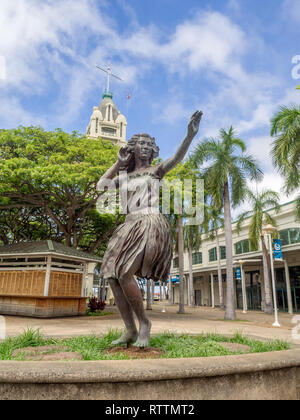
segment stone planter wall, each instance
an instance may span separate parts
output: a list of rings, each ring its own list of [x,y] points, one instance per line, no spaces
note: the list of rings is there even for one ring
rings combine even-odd
[[[290,351],[207,358],[118,361],[81,362],[14,362],[6,361],[0,362],[0,399],[5,400],[13,399],[22,400],[61,400],[147,400],[251,400],[300,400],[300,352],[298,348]]]

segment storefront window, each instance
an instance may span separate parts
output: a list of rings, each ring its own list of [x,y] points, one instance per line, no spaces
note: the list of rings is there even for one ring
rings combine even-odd
[[[283,230],[279,232],[281,241],[283,246],[288,245],[299,243],[300,243],[300,228],[291,228],[289,229]]]
[[[192,263],[193,265],[202,264],[202,253],[200,252],[196,252],[198,253],[193,253],[192,256]]]
[[[217,261],[217,248],[212,248],[214,249],[209,250],[209,260],[210,262]],[[220,256],[221,260],[227,259],[226,258],[226,248],[225,246],[221,246],[220,249]]]
[[[235,251],[236,255],[238,255],[251,252],[252,248],[251,250],[250,241],[247,239],[236,243],[235,246]]]

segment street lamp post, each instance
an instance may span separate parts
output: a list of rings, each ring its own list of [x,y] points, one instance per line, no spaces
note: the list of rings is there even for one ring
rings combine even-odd
[[[263,231],[263,235],[266,235],[268,239],[269,244],[270,256],[271,266],[272,282],[273,294],[274,306],[275,322],[273,323],[273,327],[280,327],[278,316],[277,297],[276,290],[275,277],[274,264],[273,255],[272,238],[272,234],[276,228],[271,225],[267,225],[264,229]]]
[[[243,266],[244,262],[245,261],[241,260],[239,262],[241,270],[242,284],[242,288],[243,306],[243,313],[247,314],[247,300],[246,287],[245,274]]]

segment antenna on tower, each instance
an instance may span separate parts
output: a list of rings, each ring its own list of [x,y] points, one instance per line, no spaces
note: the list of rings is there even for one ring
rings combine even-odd
[[[118,76],[113,74],[112,74],[111,70],[111,66],[109,64],[107,67],[107,70],[104,69],[99,66],[97,66],[95,67],[107,74],[107,93],[111,92],[110,91],[110,78],[113,77],[119,80],[120,81],[124,82],[125,81]]]

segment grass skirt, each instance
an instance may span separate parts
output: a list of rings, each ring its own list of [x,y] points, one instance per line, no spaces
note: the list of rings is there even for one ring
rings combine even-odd
[[[104,279],[113,278],[119,279],[125,274],[132,271],[132,267],[135,266],[137,261],[142,261],[137,270],[133,274],[141,278],[152,279],[156,281],[166,281],[169,275],[172,259],[172,250],[170,228],[166,219],[162,214],[128,215],[124,224],[118,227],[109,242],[107,250],[104,256],[100,274]]]

